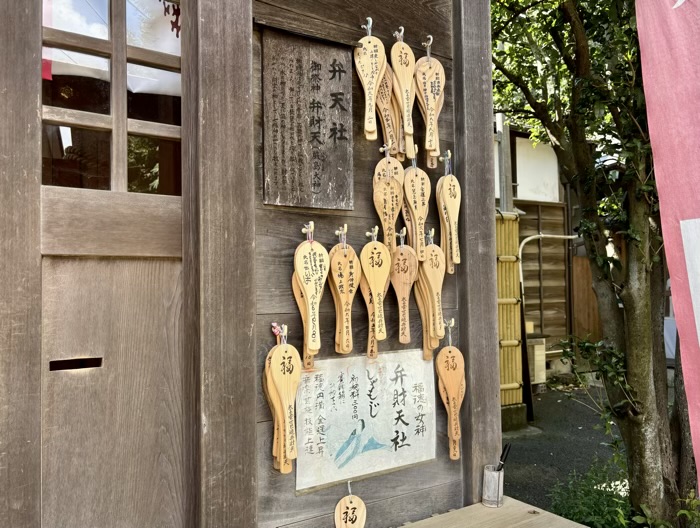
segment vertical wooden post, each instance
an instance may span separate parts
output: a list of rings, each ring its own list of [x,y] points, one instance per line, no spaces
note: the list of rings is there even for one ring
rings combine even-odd
[[[41,128],[40,107],[41,85],[41,0],[12,1],[3,0],[0,4],[4,19],[0,33],[0,182],[0,526],[19,528],[36,528],[40,527],[41,465],[41,265],[40,242]]]
[[[127,127],[127,19],[126,0],[110,0],[110,36],[112,43],[112,54],[110,62],[111,80],[111,101],[110,105],[112,121],[111,156],[111,190],[125,193],[128,189],[128,173],[127,166],[128,150]]]
[[[510,128],[505,119],[505,115],[501,113],[496,115],[496,127],[499,145],[498,146],[499,187],[500,191],[499,206],[500,210],[506,212],[513,212],[513,185],[511,161],[511,147]]]
[[[183,43],[183,250],[185,341],[187,355],[196,358],[191,373],[199,379],[196,409],[199,450],[197,459],[199,480],[197,504],[198,528],[230,527],[255,528],[257,512],[256,435],[255,316],[255,190],[253,161],[252,26],[252,0],[191,0],[182,4],[186,32]]]
[[[462,435],[463,461],[463,492],[465,505],[481,500],[483,465],[497,463],[501,447],[499,356],[497,321],[496,257],[495,246],[495,193],[493,149],[493,119],[491,65],[490,0],[456,0],[453,4],[453,33],[455,133],[455,175],[461,180],[464,212],[460,226],[461,243],[466,257],[459,269],[460,278],[459,313],[461,344],[465,353],[467,392],[461,415],[466,430]]]

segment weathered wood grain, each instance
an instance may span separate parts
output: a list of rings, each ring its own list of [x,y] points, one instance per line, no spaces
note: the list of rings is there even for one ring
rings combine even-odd
[[[263,34],[263,83],[265,156],[264,161],[264,203],[268,204],[341,210],[353,209],[353,133],[352,62],[351,47],[335,46],[277,31],[266,29]]]
[[[127,124],[127,129],[129,134],[148,136],[167,139],[180,140],[181,138],[181,127],[179,126],[140,120],[134,119],[128,119]]]
[[[462,409],[462,421],[471,426],[462,436],[464,505],[480,501],[483,465],[497,461],[501,446],[496,283],[495,219],[494,215],[495,193],[493,158],[493,131],[490,28],[490,2],[486,0],[455,1],[453,7],[455,126],[455,173],[463,190],[463,214],[460,224],[460,244],[466,256],[456,273],[460,275],[460,312],[458,320],[462,334],[462,351],[465,356],[467,383],[467,394]]]
[[[130,63],[140,64],[145,66],[167,70],[175,72],[179,72],[181,68],[181,58],[177,56],[148,49],[129,45],[127,48],[127,57]]]
[[[190,395],[183,383],[183,352],[181,344],[181,263],[175,260],[91,259],[48,257],[43,259],[42,414],[42,526],[122,526],[126,528],[139,528],[145,526],[191,527],[184,511],[191,488],[190,477],[183,464],[183,451],[188,448],[183,427],[183,399]],[[49,372],[49,361],[87,356],[104,358],[102,368]]]
[[[111,77],[110,89],[111,93],[111,113],[113,117],[113,123],[111,151],[111,190],[126,192],[128,187],[128,173],[127,116],[127,23],[126,0],[110,0],[110,37],[112,44],[112,53],[110,65]]]
[[[411,524],[409,528],[461,528],[466,525],[487,528],[572,528],[584,526],[554,515],[548,512],[505,496],[503,506],[499,508],[489,508],[478,504],[429,519]]]
[[[194,373],[200,378],[198,417],[199,448],[196,484],[199,489],[197,527],[204,528],[228,526],[255,527],[257,511],[256,435],[254,410],[256,393],[254,328],[256,311],[255,290],[255,190],[253,156],[252,29],[252,8],[250,0],[228,0],[183,2],[183,118],[183,197],[185,223],[184,242],[186,352],[195,358]]]
[[[279,13],[292,12],[307,21],[299,26],[312,25],[316,21],[325,25],[329,40],[336,40],[335,32],[346,36],[348,30],[355,32],[357,41],[366,34],[360,26],[366,23],[366,17],[373,17],[373,34],[385,42],[394,42],[393,32],[401,25],[405,28],[405,42],[417,49],[422,49],[421,44],[428,32],[434,35],[433,53],[442,57],[451,58],[452,50],[451,2],[447,0],[433,0],[423,1],[418,5],[410,0],[385,0],[381,2],[373,2],[369,0],[363,0],[349,3],[342,0],[326,0],[321,3],[310,0],[255,0],[254,5],[254,15],[263,17],[263,5],[274,6]]]
[[[182,252],[181,198],[177,197],[161,196],[133,193],[121,193],[92,190],[44,186],[41,190],[41,250],[44,255],[119,256],[162,257],[181,258]]]
[[[404,526],[404,524],[423,519],[459,507],[461,499],[461,480],[454,481],[377,501],[373,501],[365,495],[358,495],[364,498],[367,508],[367,519],[366,528],[380,528]],[[280,526],[280,528],[326,528],[332,525],[333,515],[324,515],[304,521]]]
[[[109,115],[105,115],[64,108],[48,106],[42,106],[42,116],[45,123],[66,126],[73,126],[97,130],[104,130],[109,131],[112,127],[113,118]]]
[[[110,57],[112,51],[112,47],[109,40],[97,38],[81,34],[61,30],[49,27],[43,27],[42,31],[43,45],[49,47],[53,47],[89,54],[106,57]]]
[[[0,526],[19,528],[37,528],[40,524],[40,403],[41,291],[40,220],[39,197],[41,177],[41,124],[40,117],[41,77],[41,2],[18,2],[4,1],[0,4],[5,21],[0,31],[0,120],[3,124],[0,128]]]
[[[198,18],[198,0],[192,0],[181,6],[182,28],[181,54],[182,58],[182,131],[182,236],[183,350],[185,360],[183,364],[183,382],[189,389],[190,397],[183,399],[183,427],[187,449],[183,454],[183,465],[189,473],[192,489],[183,507],[189,526],[202,527],[202,504],[215,513],[213,523],[226,514],[217,511],[223,507],[221,501],[222,489],[214,489],[214,494],[203,498],[203,490],[212,490],[203,486],[202,456],[205,452],[201,448],[203,406],[201,400],[203,385],[202,381],[201,312],[201,303],[200,212],[200,98],[199,25],[195,22]],[[224,486],[231,482],[228,476],[224,480]],[[217,428],[220,435],[223,428]]]

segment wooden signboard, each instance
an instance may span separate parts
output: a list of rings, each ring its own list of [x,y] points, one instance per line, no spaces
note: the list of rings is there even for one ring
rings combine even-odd
[[[424,361],[420,350],[415,349],[391,353],[383,351],[376,360],[370,360],[364,355],[317,360],[314,370],[303,373],[297,396],[297,429],[298,435],[297,490],[303,490],[378,473],[433,459],[436,455],[436,429],[434,373],[433,361]]]
[[[264,203],[274,205],[351,210],[353,206],[352,66],[351,48],[345,46],[334,46],[272,30],[264,30],[263,38],[264,161]]]

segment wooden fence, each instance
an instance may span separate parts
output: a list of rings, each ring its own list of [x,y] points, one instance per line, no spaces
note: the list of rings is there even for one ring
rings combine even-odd
[[[520,306],[521,298],[519,280],[518,253],[519,241],[519,217],[512,213],[497,214],[496,221],[498,306],[501,401],[502,406],[522,403],[522,373]]]
[[[534,322],[535,332],[548,336],[546,340],[548,348],[558,345],[559,341],[571,333],[571,327],[567,319],[567,241],[545,239],[528,243],[523,250],[523,270],[525,286],[525,320]],[[520,217],[520,240],[538,233],[560,235],[571,234],[566,232],[566,204],[521,201],[515,200],[515,206],[526,213]]]

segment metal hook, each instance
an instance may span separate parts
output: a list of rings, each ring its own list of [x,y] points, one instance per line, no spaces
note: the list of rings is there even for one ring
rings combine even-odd
[[[433,41],[433,39],[432,35],[428,35],[427,38],[427,42],[422,43],[423,46],[426,47],[428,64],[430,64],[431,60],[431,49]]]
[[[404,28],[405,27],[401,26],[399,27],[399,31],[395,31],[393,34],[393,35],[399,42],[403,42],[404,36]]]
[[[371,231],[366,232],[366,236],[371,238],[373,242],[377,241],[378,232],[379,230],[378,226],[374,226],[371,230]]]
[[[400,240],[400,247],[402,250],[405,246],[405,239],[407,231],[406,227],[403,227],[396,235]]]
[[[379,148],[379,151],[384,153],[387,160],[390,158],[390,150],[392,146],[392,141],[390,140],[385,144],[383,146]]]
[[[286,324],[282,324],[281,327],[281,344],[286,346],[287,342],[288,328]]]
[[[373,21],[371,17],[366,17],[367,23],[362,25],[361,24],[361,28],[366,30],[368,38],[372,36],[372,29]]]
[[[348,493],[350,497],[350,501],[351,505],[353,503],[352,498],[353,496],[351,486],[351,481],[348,481],[347,484],[348,489]]]
[[[445,174],[446,176],[451,174],[452,172],[452,168],[451,161],[452,155],[450,150],[447,150],[445,154],[444,155],[439,157],[440,161],[445,163]]]
[[[307,235],[307,241],[312,242],[313,242],[314,227],[314,223],[315,222],[311,221],[307,224],[304,224],[304,227],[301,232]]]
[[[345,224],[337,229],[335,233],[339,238],[339,243],[343,244],[344,256],[347,256],[347,224]]]
[[[433,227],[431,230],[425,233],[426,241],[426,245],[432,245],[434,240],[434,236],[435,230]]]
[[[448,332],[448,346],[452,346],[452,330],[455,325],[455,321],[453,317],[449,320],[444,320],[445,327],[447,328]]]

